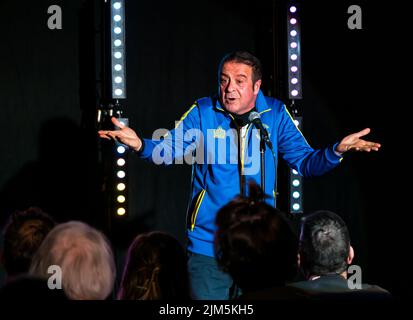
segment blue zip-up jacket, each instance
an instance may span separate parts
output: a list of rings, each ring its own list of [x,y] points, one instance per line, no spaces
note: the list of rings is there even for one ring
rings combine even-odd
[[[217,211],[240,193],[240,172],[243,172],[246,181],[253,178],[260,185],[260,165],[259,142],[260,136],[257,130],[251,125],[247,127],[245,136],[240,144],[241,151],[238,152],[238,137],[234,119],[221,105],[218,99],[207,97],[196,101],[177,123],[175,128],[160,139],[144,139],[143,149],[139,153],[140,157],[157,164],[187,163],[194,159],[192,174],[192,189],[190,202],[188,208],[188,250],[194,253],[214,257],[213,237],[216,229],[215,222]],[[267,203],[274,205],[276,192],[276,177],[278,158],[278,154],[282,156],[284,160],[302,176],[315,176],[324,174],[340,163],[341,157],[334,151],[336,145],[318,150],[312,149],[294,123],[291,116],[283,103],[276,99],[264,96],[260,90],[257,97],[255,108],[260,113],[262,122],[268,131],[276,157],[275,162],[272,154],[268,148],[265,154],[265,192],[271,196]],[[244,183],[243,189],[246,190],[246,183]]]

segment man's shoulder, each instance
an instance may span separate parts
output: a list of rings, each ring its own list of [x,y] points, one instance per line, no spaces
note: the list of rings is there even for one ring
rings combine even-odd
[[[202,119],[209,118],[214,118],[218,115],[222,115],[224,110],[224,109],[220,104],[217,96],[210,96],[206,97],[203,97],[196,100],[195,103],[198,109]]]
[[[217,98],[213,96],[206,96],[208,97],[204,97],[198,98],[195,102],[195,103],[199,108],[206,109],[212,109],[215,105],[216,107]]]
[[[377,285],[373,285],[365,283],[363,283],[362,286],[362,290],[366,291],[367,292],[373,292],[391,295],[391,293],[385,289]]]
[[[287,285],[306,292],[310,297],[318,298],[345,299],[387,299],[391,298],[391,294],[386,290],[376,285],[362,284],[362,289],[350,289],[345,278],[343,279],[322,277],[318,279],[310,281],[301,281],[288,284]]]
[[[347,280],[340,275],[336,274],[330,275],[324,275],[314,279],[310,280],[305,280],[291,283],[288,285],[298,288],[307,290],[326,291],[342,291],[349,290]]]
[[[271,108],[273,112],[279,113],[280,112],[283,110],[285,105],[283,101],[279,99],[272,97],[267,96],[263,96],[268,107],[269,108]]]

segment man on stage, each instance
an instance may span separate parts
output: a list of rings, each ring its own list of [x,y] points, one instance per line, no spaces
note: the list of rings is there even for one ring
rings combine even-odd
[[[284,104],[279,100],[264,96],[260,89],[262,76],[261,63],[256,57],[246,51],[238,51],[226,55],[221,62],[218,73],[219,81],[219,92],[217,96],[198,99],[182,117],[173,130],[160,139],[142,139],[130,128],[125,126],[112,117],[112,122],[121,130],[111,131],[99,131],[100,137],[117,140],[136,152],[140,158],[159,164],[183,163],[182,159],[194,158],[192,180],[192,190],[188,215],[187,235],[188,239],[188,263],[194,299],[229,299],[233,280],[219,269],[214,258],[215,215],[219,209],[239,194],[245,195],[248,180],[252,179],[261,184],[260,151],[260,140],[262,136],[251,122],[251,112],[257,112],[263,128],[267,131],[272,151],[268,146],[265,153],[265,193],[269,195],[268,203],[274,205],[276,192],[276,178],[278,155],[282,156],[285,161],[302,176],[315,176],[324,174],[339,164],[344,153],[350,151],[379,151],[380,144],[360,139],[371,131],[367,128],[349,135],[336,144],[317,150],[312,149],[295,124]]]

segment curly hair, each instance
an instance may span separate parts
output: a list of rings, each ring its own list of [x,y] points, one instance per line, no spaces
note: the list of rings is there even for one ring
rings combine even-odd
[[[56,224],[53,218],[39,208],[37,207],[31,207],[25,210],[14,212],[10,217],[3,230],[4,243],[2,261],[8,275],[16,275],[22,273],[26,273],[29,269],[32,258],[47,235]]]

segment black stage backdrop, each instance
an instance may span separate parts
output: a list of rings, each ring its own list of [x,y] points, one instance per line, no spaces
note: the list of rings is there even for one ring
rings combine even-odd
[[[407,238],[408,226],[405,221],[410,209],[407,146],[403,147],[409,119],[401,117],[409,102],[401,102],[408,96],[401,75],[407,71],[405,45],[396,4],[380,5],[372,1],[344,1],[340,4],[318,1],[303,3],[302,39],[304,98],[300,103],[304,111],[304,133],[313,148],[336,142],[345,135],[369,127],[373,130],[369,138],[384,145],[379,153],[348,155],[338,168],[325,176],[305,180],[305,208],[307,212],[319,209],[329,209],[341,215],[348,222],[356,253],[355,263],[363,267],[363,281],[381,285],[400,296],[408,286],[401,274],[404,259],[403,246]],[[0,223],[4,223],[11,211],[37,205],[61,221],[79,219],[103,229],[102,200],[99,188],[102,180],[97,155],[97,138],[92,124],[98,99],[98,85],[94,81],[99,75],[98,44],[96,32],[100,16],[95,11],[98,1],[69,0],[65,1],[21,1],[1,0],[0,5],[0,62],[1,147],[0,168]],[[277,93],[276,85],[269,79],[274,70],[272,31],[281,37],[282,24],[272,21],[274,7],[283,7],[280,1],[231,2],[202,0],[198,1],[127,1],[127,77],[128,97],[123,106],[132,127],[145,137],[150,137],[156,128],[171,128],[196,98],[216,92],[216,70],[220,59],[225,53],[237,49],[252,50],[263,62],[265,70],[264,93]],[[157,167],[130,156],[130,213],[125,227],[126,241],[118,247],[121,252],[137,233],[149,230],[164,230],[173,234],[184,243],[185,235],[185,218],[190,182],[190,166]],[[347,26],[347,8],[352,4],[360,5],[363,11],[363,30],[349,30]],[[63,13],[63,30],[49,30],[47,26],[47,7],[59,4]],[[281,88],[285,87],[285,79],[276,79]],[[286,194],[286,184],[280,186],[280,192]],[[275,46],[280,55],[284,47]]]

